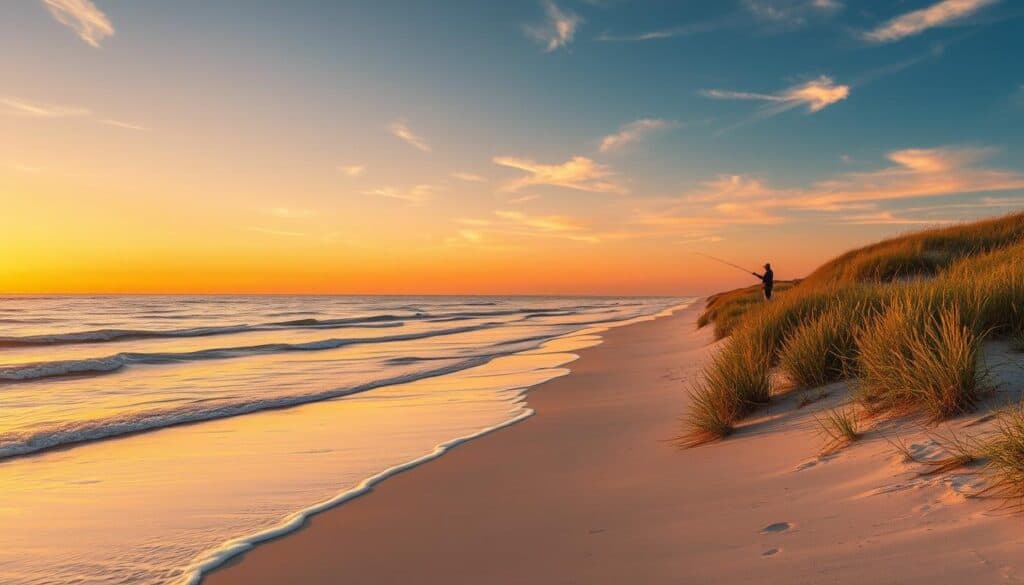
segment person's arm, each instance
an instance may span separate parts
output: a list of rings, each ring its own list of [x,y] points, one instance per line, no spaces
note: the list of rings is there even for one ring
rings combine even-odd
[[[759,279],[764,280],[764,276],[755,272],[750,273]]]

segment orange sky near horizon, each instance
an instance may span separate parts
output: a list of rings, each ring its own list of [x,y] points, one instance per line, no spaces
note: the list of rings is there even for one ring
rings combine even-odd
[[[781,32],[748,2],[662,5],[639,10],[627,3],[550,2],[409,4],[401,19],[388,4],[246,2],[247,11],[207,2],[169,4],[95,1],[12,3],[0,25],[7,46],[0,59],[0,226],[0,293],[195,293],[693,295],[757,283],[753,277],[698,255],[711,254],[755,270],[770,260],[779,279],[800,278],[834,255],[900,232],[1001,214],[1024,206],[1024,150],[1020,146],[1024,86],[989,74],[987,68],[1014,63],[1015,28],[994,26],[985,34],[960,38],[939,24],[872,44],[850,34],[883,26],[887,19],[825,3],[787,2],[794,27]],[[697,18],[696,11],[710,22],[735,21],[737,28],[677,39],[635,33]],[[963,92],[932,91],[964,78]]]

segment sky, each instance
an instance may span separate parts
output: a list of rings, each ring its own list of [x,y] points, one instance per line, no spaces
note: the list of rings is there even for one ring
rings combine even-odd
[[[1011,0],[519,0],[503,2],[464,0],[286,1],[20,0],[5,3],[0,24],[0,229],[4,244],[0,293],[701,294],[754,282],[752,277],[701,256],[707,253],[753,269],[770,260],[779,279],[801,277],[834,254],[902,232],[1015,211],[1024,201],[1024,4]]]

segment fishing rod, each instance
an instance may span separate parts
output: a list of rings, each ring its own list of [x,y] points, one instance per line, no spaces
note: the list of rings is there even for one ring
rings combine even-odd
[[[748,274],[755,274],[754,272],[736,264],[727,261],[720,258],[703,253],[699,252],[694,252],[697,254],[713,260],[726,265],[736,268],[743,271]]]

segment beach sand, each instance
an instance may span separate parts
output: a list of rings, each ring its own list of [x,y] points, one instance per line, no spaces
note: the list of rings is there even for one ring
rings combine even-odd
[[[532,389],[528,401],[538,414],[531,419],[456,448],[439,459],[387,480],[367,495],[316,516],[299,531],[261,545],[206,577],[207,585],[248,585],[264,583],[612,584],[805,583],[1024,583],[1024,522],[1017,516],[994,512],[995,502],[964,498],[979,482],[974,469],[931,477],[917,477],[913,464],[902,462],[879,432],[830,457],[816,457],[822,445],[813,416],[847,398],[842,383],[829,388],[829,397],[798,410],[795,397],[781,398],[749,420],[727,441],[681,451],[671,443],[687,405],[686,384],[714,348],[710,332],[694,330],[699,303],[672,316],[608,331],[603,344],[582,351],[570,374]],[[923,453],[940,450],[923,433],[910,438],[911,447]]]

